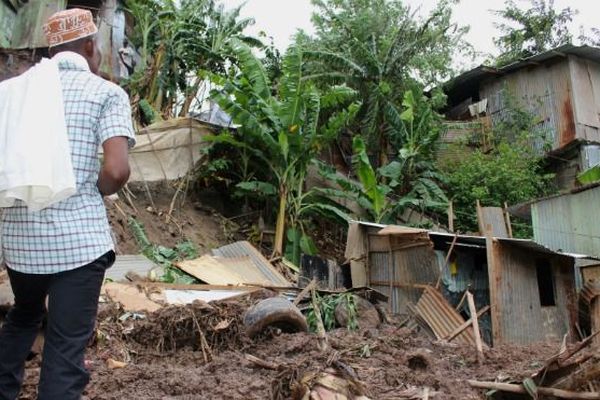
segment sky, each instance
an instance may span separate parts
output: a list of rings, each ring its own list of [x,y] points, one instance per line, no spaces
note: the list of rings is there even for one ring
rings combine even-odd
[[[255,18],[256,23],[247,31],[252,34],[258,34],[261,30],[273,37],[275,45],[282,51],[289,45],[292,35],[300,28],[312,34],[312,25],[310,20],[313,8],[309,0],[245,0],[245,5],[242,11],[242,16]],[[488,10],[503,8],[504,0],[462,0],[459,5],[455,6],[454,19],[459,25],[471,25],[471,30],[464,39],[473,45],[476,51],[488,54],[497,54],[492,38],[498,33],[493,23],[499,19]],[[600,0],[555,0],[555,8],[560,9],[567,7],[579,10],[579,14],[574,18],[573,29],[575,38],[579,35],[579,26],[583,26],[588,32],[591,27],[600,27]],[[414,9],[419,8],[419,13],[426,15],[436,4],[437,0],[404,0]],[[228,8],[244,3],[244,0],[222,0]],[[474,64],[481,63],[486,56],[481,55]],[[530,2],[522,0],[515,0],[527,7]]]

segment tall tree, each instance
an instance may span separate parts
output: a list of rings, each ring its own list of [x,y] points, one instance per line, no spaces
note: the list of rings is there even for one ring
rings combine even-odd
[[[312,79],[323,85],[334,83],[343,83],[358,91],[362,104],[355,131],[361,132],[368,144],[368,148],[379,155],[379,164],[386,164],[391,151],[387,134],[389,130],[388,115],[396,113],[404,92],[412,86],[433,86],[449,75],[453,53],[458,50],[457,44],[467,29],[458,27],[451,22],[453,0],[442,0],[425,20],[418,19],[413,11],[398,0],[312,0],[317,10],[312,18],[316,31],[314,39],[301,34],[299,43],[311,50],[307,55],[312,73],[307,79]]]
[[[187,114],[201,84],[208,73],[225,73],[227,62],[231,57],[225,45],[229,39],[235,38],[251,46],[262,47],[261,41],[244,33],[245,29],[255,22],[252,18],[240,18],[240,7],[227,11],[222,4],[218,4],[213,0],[127,0],[126,7],[136,20],[132,39],[141,56],[141,68],[132,78],[130,84],[133,93],[146,101],[166,118]]]
[[[514,0],[506,0],[504,9],[492,11],[505,21],[494,25],[501,31],[501,36],[493,40],[501,53],[497,61],[501,66],[521,58],[528,57],[551,49],[571,42],[573,38],[569,30],[569,26],[577,12],[569,7],[559,10],[554,7],[554,0],[528,0],[530,7],[524,9],[518,6]]]

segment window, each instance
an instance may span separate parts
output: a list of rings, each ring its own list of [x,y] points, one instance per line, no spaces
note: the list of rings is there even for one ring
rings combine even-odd
[[[555,295],[555,288],[551,264],[548,259],[541,259],[536,261],[536,272],[541,306],[556,306]]]

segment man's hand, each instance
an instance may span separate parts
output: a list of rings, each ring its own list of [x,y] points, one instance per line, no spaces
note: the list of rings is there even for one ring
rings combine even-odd
[[[98,179],[97,184],[98,189],[103,196],[109,196],[119,191],[124,186],[128,179],[130,174],[130,169],[128,159],[128,139],[125,137],[114,137],[107,140],[103,143],[104,162],[101,169]]]

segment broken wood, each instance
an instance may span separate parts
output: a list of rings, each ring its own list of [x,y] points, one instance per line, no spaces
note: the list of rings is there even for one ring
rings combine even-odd
[[[293,302],[293,303],[296,307],[304,298],[310,292],[315,288],[316,288],[317,283],[316,279],[314,279],[301,291]]]
[[[596,392],[576,392],[552,388],[542,387],[537,387],[538,394],[553,396],[558,398],[578,400],[600,400],[600,393]],[[467,382],[471,387],[480,389],[497,390],[505,392],[523,394],[528,394],[527,390],[522,385],[496,382],[487,382],[472,380],[467,380]]]
[[[245,354],[245,359],[250,362],[256,365],[257,366],[267,369],[274,370],[279,370],[281,369],[281,365],[272,363],[261,359],[252,355],[248,354]]]
[[[587,361],[577,370],[553,384],[552,386],[559,389],[570,390],[575,390],[586,386],[590,382],[600,379],[600,357],[594,357]]]
[[[311,290],[312,301],[313,309],[315,314],[317,327],[317,332],[319,343],[319,347],[323,352],[327,350],[328,346],[328,342],[327,337],[322,318],[319,305],[317,301],[316,292],[314,286]]]
[[[452,242],[448,252],[446,256],[444,266],[441,273],[437,280],[435,288],[439,289],[441,282],[443,270],[444,271],[447,269],[449,264],[448,264],[454,248],[458,238],[458,234],[455,234]]]
[[[442,339],[449,342],[453,340],[455,338],[462,332],[470,326],[472,325],[472,319],[468,319],[464,324],[459,327],[449,335]],[[477,317],[480,317],[488,311],[489,311],[490,307],[489,305],[484,307],[477,312]]]
[[[478,361],[481,362],[483,358],[483,348],[482,341],[480,333],[476,307],[475,306],[473,296],[468,290],[466,293],[468,305],[471,316],[473,330],[476,343],[476,347],[478,352]]]

